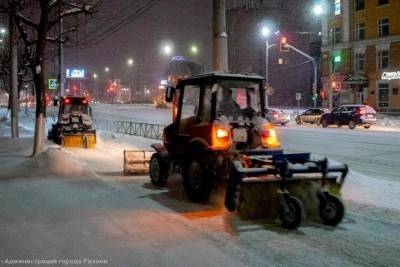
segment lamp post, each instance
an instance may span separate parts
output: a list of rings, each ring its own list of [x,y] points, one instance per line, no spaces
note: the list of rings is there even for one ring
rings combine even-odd
[[[129,101],[132,102],[133,100],[132,98],[133,94],[132,89],[132,85],[131,78],[129,78],[129,89],[130,97]],[[135,64],[134,63],[134,59],[130,58],[128,58],[126,62],[128,67],[128,68],[132,68]],[[126,103],[126,91],[125,93],[125,97],[124,95],[125,101]],[[129,73],[128,76],[130,77]]]
[[[321,31],[321,33],[319,33],[322,39],[327,38],[327,42],[329,43],[330,41],[330,60],[329,69],[330,69],[329,73],[330,73],[328,89],[328,108],[332,110],[333,104],[333,89],[332,87],[333,77],[332,73],[334,68],[333,67],[333,44],[332,39],[333,33],[333,29],[330,29],[329,34],[328,36],[324,36]],[[323,17],[326,13],[327,8],[323,2],[314,5],[312,9],[313,14],[317,17]]]
[[[276,45],[274,44],[269,45],[269,38],[271,34],[271,31],[269,27],[264,26],[264,27],[261,28],[261,34],[265,37],[266,41],[266,46],[265,44],[266,49],[266,53],[265,64],[266,68],[265,72],[266,88],[267,90],[269,86],[269,49]],[[267,108],[269,104],[268,101],[268,94],[266,94],[265,99],[265,104]],[[280,33],[281,32],[277,31],[273,34],[275,35],[279,35]]]

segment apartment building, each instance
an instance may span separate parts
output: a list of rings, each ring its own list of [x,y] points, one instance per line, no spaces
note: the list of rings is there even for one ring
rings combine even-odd
[[[332,7],[329,15],[322,22],[322,41],[321,80],[322,84],[321,95],[327,107],[330,101],[335,106],[346,104],[366,103],[381,111],[400,111],[400,0],[330,0]]]

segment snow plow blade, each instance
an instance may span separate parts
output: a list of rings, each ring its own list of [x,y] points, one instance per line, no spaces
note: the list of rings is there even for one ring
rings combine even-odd
[[[66,134],[62,136],[61,140],[61,144],[65,147],[81,148],[85,148],[90,149],[95,148],[96,144],[96,134],[94,133],[80,133],[78,134]]]
[[[150,151],[145,151],[141,150],[135,151],[131,151],[125,150],[124,153],[124,159],[123,174],[126,175],[130,175],[147,174],[149,171],[149,165],[151,157],[154,152]]]

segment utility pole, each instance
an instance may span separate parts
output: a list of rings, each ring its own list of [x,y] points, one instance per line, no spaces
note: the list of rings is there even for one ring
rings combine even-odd
[[[11,138],[18,138],[19,136],[18,110],[18,38],[16,26],[13,18],[10,12],[9,23],[9,29],[10,35],[9,39],[10,45],[11,70],[10,80],[11,84],[10,88],[11,108]],[[13,12],[14,10],[10,11]]]
[[[64,53],[63,46],[63,40],[62,36],[63,32],[63,26],[62,9],[63,1],[61,0],[59,2],[59,14],[60,18],[59,25],[59,37],[58,48],[59,68],[59,73],[58,77],[59,85],[59,92],[60,96],[64,96],[65,92],[64,83],[64,56],[63,51]]]
[[[213,69],[216,71],[228,71],[228,36],[226,30],[226,25],[225,4],[225,0],[213,0]]]
[[[269,47],[269,41],[267,36],[266,43],[266,65],[265,82],[265,87],[268,91],[269,83]],[[269,107],[269,98],[268,94],[264,94],[266,95],[265,100],[265,107]]]
[[[330,61],[329,65],[330,69],[330,75],[328,89],[329,87],[328,94],[328,107],[331,111],[333,107],[333,90],[332,86],[334,79],[333,70],[334,72],[333,49],[333,29],[331,29],[330,32],[329,40],[331,44],[330,49],[330,58],[329,56]]]

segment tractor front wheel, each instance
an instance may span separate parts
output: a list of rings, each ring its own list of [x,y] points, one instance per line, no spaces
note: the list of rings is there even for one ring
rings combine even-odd
[[[184,167],[183,172],[183,185],[186,192],[190,200],[197,203],[204,203],[208,202],[213,189],[212,176],[208,170],[207,165],[208,164],[204,162],[204,158],[196,157],[188,160]]]
[[[151,158],[150,161],[150,165],[149,169],[151,181],[153,185],[160,186],[165,186],[166,182],[168,178],[169,171],[167,166],[169,165],[163,160],[162,159],[159,153],[154,153]]]

